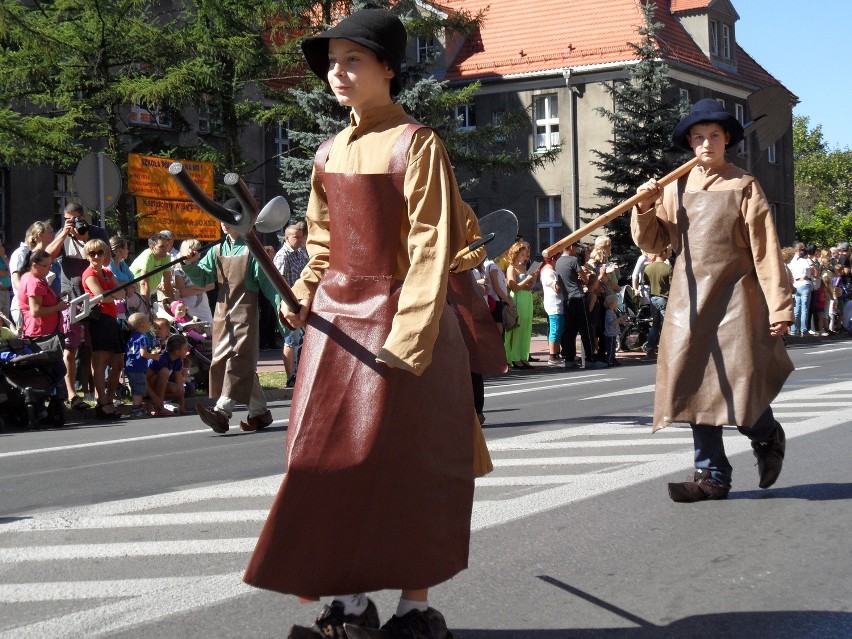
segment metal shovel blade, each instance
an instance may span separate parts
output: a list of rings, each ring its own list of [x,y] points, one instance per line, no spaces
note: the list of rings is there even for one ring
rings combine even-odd
[[[759,89],[748,96],[747,101],[752,120],[744,126],[747,135],[755,135],[761,152],[779,139],[790,129],[792,122],[791,95],[785,88],[779,85]]]
[[[485,245],[488,258],[493,260],[503,254],[514,242],[518,232],[518,219],[512,211],[505,209],[499,209],[488,214],[479,219],[479,223],[482,237],[493,234],[494,238]]]

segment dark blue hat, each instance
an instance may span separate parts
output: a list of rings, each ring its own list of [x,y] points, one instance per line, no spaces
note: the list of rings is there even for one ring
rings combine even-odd
[[[402,63],[405,59],[407,35],[404,25],[396,15],[384,9],[363,9],[352,14],[328,30],[316,36],[306,38],[301,42],[302,51],[312,71],[321,79],[327,82],[329,39],[344,39],[352,41],[373,51],[381,61],[386,62],[394,72],[390,89],[391,95],[395,96],[400,93],[402,86],[400,78]]]
[[[693,150],[687,139],[690,128],[698,123],[719,123],[730,136],[726,149],[731,148],[744,139],[743,127],[734,116],[726,111],[715,98],[705,98],[693,105],[689,113],[675,128],[672,135],[672,142],[674,146],[688,150]]]

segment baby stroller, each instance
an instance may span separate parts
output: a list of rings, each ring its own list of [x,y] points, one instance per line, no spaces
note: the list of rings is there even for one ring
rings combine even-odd
[[[650,330],[653,324],[651,313],[650,304],[644,304],[640,303],[641,298],[636,295],[631,286],[624,286],[623,291],[623,310],[622,315],[628,317],[628,322],[622,327],[617,341],[619,350],[624,351],[635,351],[642,350],[647,343]]]
[[[61,341],[58,349],[51,349],[45,344],[40,345],[30,340],[17,338],[0,341],[0,413],[0,432],[8,425],[31,428],[64,426],[64,402],[58,391],[59,385],[64,383],[63,367],[58,365],[62,362]]]

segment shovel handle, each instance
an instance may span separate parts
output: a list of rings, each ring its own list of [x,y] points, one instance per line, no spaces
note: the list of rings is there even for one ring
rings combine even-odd
[[[581,227],[564,238],[542,251],[543,257],[550,257],[607,223],[623,214],[644,199],[645,195],[636,194],[597,218]],[[658,184],[662,187],[676,180],[687,173],[698,164],[698,158],[695,157],[658,180]]]

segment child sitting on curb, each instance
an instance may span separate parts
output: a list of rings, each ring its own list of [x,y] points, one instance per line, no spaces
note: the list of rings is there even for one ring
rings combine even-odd
[[[130,385],[132,400],[131,418],[145,417],[149,414],[144,405],[144,398],[147,394],[147,371],[150,361],[157,361],[161,356],[153,350],[153,338],[150,333],[151,325],[146,314],[139,312],[134,312],[127,318],[127,322],[132,332],[126,346],[125,369]]]
[[[156,361],[151,362],[147,370],[146,376],[149,395],[153,404],[152,416],[162,417],[173,415],[165,407],[164,400],[169,399],[178,402],[178,413],[183,414],[188,414],[185,405],[185,372],[183,368],[184,359],[189,353],[189,346],[187,338],[182,335],[171,335],[166,342],[166,348]]]

